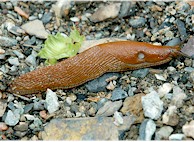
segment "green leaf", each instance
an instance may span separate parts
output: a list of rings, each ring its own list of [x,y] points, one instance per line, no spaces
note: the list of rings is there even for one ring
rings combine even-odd
[[[79,49],[81,46],[81,45],[85,39],[85,37],[80,35],[80,34],[76,28],[74,27],[72,31],[71,32],[69,37],[65,37],[59,33],[58,33],[55,35],[49,35],[43,46],[44,46],[40,51],[38,54],[39,57],[46,59],[46,64],[53,64],[57,63],[57,60],[62,58],[66,58],[75,56],[79,50]]]

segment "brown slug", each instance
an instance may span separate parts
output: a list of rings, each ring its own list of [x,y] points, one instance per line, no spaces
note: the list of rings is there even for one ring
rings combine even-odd
[[[158,46],[143,42],[127,41],[119,41],[115,42],[111,42],[97,45],[73,57],[64,60],[54,65],[43,67],[38,69],[22,75],[15,79],[10,85],[9,92],[16,93],[21,95],[41,92],[44,91],[48,88],[53,89],[64,88],[72,88],[80,85],[86,82],[96,78],[102,75],[107,72],[117,72],[131,70],[159,65],[170,61],[172,58],[182,54],[180,51],[180,47],[176,46]]]

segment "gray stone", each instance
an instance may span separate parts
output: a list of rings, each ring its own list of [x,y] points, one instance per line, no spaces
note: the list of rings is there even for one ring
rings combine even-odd
[[[32,45],[36,43],[36,37],[34,36],[32,36],[32,38],[25,41],[24,44],[28,45]]]
[[[17,45],[17,40],[7,37],[0,36],[0,46],[7,47],[11,47]]]
[[[180,38],[176,37],[174,38],[167,43],[166,45],[169,46],[175,46],[180,44],[181,42]]]
[[[183,124],[182,130],[184,134],[188,137],[192,137],[194,140],[194,120],[192,120],[192,121],[188,123],[188,121],[184,126]]]
[[[28,113],[31,109],[32,111],[32,109],[34,105],[34,103],[29,103],[31,104],[27,104],[24,108],[24,113]]]
[[[36,67],[37,63],[36,65],[36,59],[37,53],[34,51],[32,51],[31,55],[28,56],[25,60],[26,63],[35,67]]]
[[[41,134],[43,140],[118,140],[123,137],[125,131],[129,130],[130,126],[134,123],[135,119],[131,116],[127,116],[123,118],[123,125],[117,126],[113,124],[113,118],[109,117],[97,117],[77,118],[58,119],[54,119],[49,122],[44,129],[44,130]]]
[[[90,16],[92,17],[89,17],[92,22],[98,22],[111,18],[116,18],[118,16],[120,9],[120,7],[121,3],[113,3],[99,8]]]
[[[160,99],[158,93],[155,91],[153,91],[151,92],[145,96],[142,96],[141,101],[142,99],[142,104],[144,112],[144,115],[152,119],[153,119],[157,120],[161,115],[163,108],[163,103]]]
[[[13,111],[9,110],[5,119],[5,123],[10,126],[14,126],[18,123],[20,118],[20,114],[16,111]]]
[[[107,98],[103,98],[97,102],[97,109],[98,109],[104,106],[104,104],[109,100]]]
[[[18,66],[19,66],[20,63],[19,62],[18,58],[16,58],[10,57],[8,60],[8,61],[11,65]]]
[[[52,113],[58,110],[59,108],[59,104],[58,99],[56,93],[49,89],[47,89],[46,96],[46,101],[47,109],[49,113]]]
[[[169,83],[165,83],[161,86],[159,86],[158,93],[160,97],[161,98],[167,94],[171,91],[173,86],[171,86],[173,85]]]
[[[151,140],[152,139],[152,135],[155,133],[156,129],[156,125],[153,120],[149,119],[145,119],[141,124],[139,130],[139,140]]]
[[[194,83],[194,71],[192,71],[189,76],[189,81],[190,79],[191,83]]]
[[[45,24],[49,23],[52,18],[52,13],[50,12],[46,13],[42,16],[42,19],[41,19],[44,24]]]
[[[45,109],[44,104],[46,102],[42,101],[37,101],[39,102],[35,101],[34,100],[33,110],[39,110],[37,111],[44,110]]]
[[[7,102],[3,100],[0,100],[0,116],[1,118],[4,114],[7,106]]]
[[[119,74],[117,73],[107,73],[105,74],[100,77],[89,82],[85,85],[87,89],[91,92],[96,92],[105,91],[106,89],[107,84],[108,86],[108,82],[106,82],[106,78],[107,79],[113,76],[119,76]]]
[[[160,128],[155,134],[155,140],[168,140],[170,135],[173,131],[173,128],[169,126],[164,126]]]
[[[125,17],[131,16],[131,15],[135,14],[136,10],[136,3],[135,2],[127,1],[122,1],[122,2],[120,10],[119,15],[120,18]]]
[[[145,69],[139,69],[132,72],[132,76],[136,77],[136,78],[140,77],[138,78],[143,78],[149,73],[149,69],[147,68],[143,68]]]
[[[185,24],[183,21],[179,20],[178,18],[176,22],[177,26],[177,27],[181,37],[181,40],[183,41],[187,38],[188,34],[187,36]]]
[[[169,136],[169,140],[183,140],[186,136],[184,134],[176,133],[178,134],[173,134]]]
[[[184,100],[187,96],[182,89],[178,86],[174,86],[173,89],[173,97],[171,103],[171,104],[176,106],[178,108],[182,107],[183,103]]]
[[[13,34],[20,36],[25,33],[25,31],[19,27],[18,26],[14,26],[10,28],[9,31],[10,32]]]
[[[20,124],[15,126],[14,129],[14,130],[24,132],[22,131],[27,131],[28,129],[28,124],[24,122]]]
[[[184,70],[185,71],[189,73],[193,72],[194,70],[194,68],[192,67],[185,67]]]
[[[130,96],[134,96],[134,91],[138,88],[132,87],[129,85],[128,88],[128,95]]]
[[[46,39],[48,35],[48,34],[45,29],[43,24],[42,21],[38,20],[33,20],[35,21],[30,21],[23,25],[22,26],[22,27],[28,34],[33,35],[34,35],[39,38]]]
[[[146,19],[142,17],[139,17],[135,19],[130,19],[129,22],[130,25],[135,28],[144,26],[145,25]]]
[[[115,88],[112,93],[112,95],[110,99],[113,101],[119,100],[127,97],[128,96],[127,91],[126,93],[123,89],[119,88]]]
[[[27,133],[27,131],[23,132],[19,131],[15,131],[14,134],[16,136],[20,138],[24,137]]]
[[[14,52],[15,56],[16,54],[19,59],[23,59],[24,57],[24,56],[21,52],[17,50],[13,50],[13,54]]]
[[[111,102],[111,101],[106,102],[104,106],[99,109],[96,115],[99,116],[111,116],[112,115],[121,108],[122,104],[122,103],[121,99],[120,101]]]
[[[190,37],[192,38],[189,38],[188,43],[187,41],[186,46],[185,44],[181,50],[182,52],[189,56],[190,56],[194,55],[194,45],[193,47],[194,43],[194,37]]]

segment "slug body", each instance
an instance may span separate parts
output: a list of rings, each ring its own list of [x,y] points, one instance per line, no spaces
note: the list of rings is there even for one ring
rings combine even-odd
[[[170,61],[174,57],[179,55],[180,48],[177,46],[173,47],[169,46],[157,46],[142,42],[126,41],[119,41],[117,42],[111,42],[95,46],[73,57],[64,60],[60,62],[55,65],[43,67],[39,69],[33,71],[20,76],[13,81],[10,86],[9,91],[13,93],[16,93],[21,95],[26,94],[36,93],[44,91],[48,88],[52,89],[67,88],[72,88],[80,85],[88,81],[96,78],[107,72],[116,72],[129,70],[133,70],[141,68],[159,65]]]

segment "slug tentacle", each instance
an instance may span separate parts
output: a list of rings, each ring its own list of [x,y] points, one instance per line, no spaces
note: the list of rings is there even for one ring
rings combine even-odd
[[[116,42],[112,42],[98,45],[91,48],[73,57],[64,60],[54,65],[41,68],[25,74],[17,78],[11,83],[9,91],[13,93],[16,93],[21,95],[26,94],[36,93],[44,91],[48,88],[53,89],[64,88],[72,88],[82,84],[88,81],[96,78],[102,75],[107,72],[117,72],[122,71],[131,70],[158,65],[168,62],[174,57],[178,56],[180,48],[179,47],[161,46],[155,46],[147,43],[130,41],[120,41]]]

